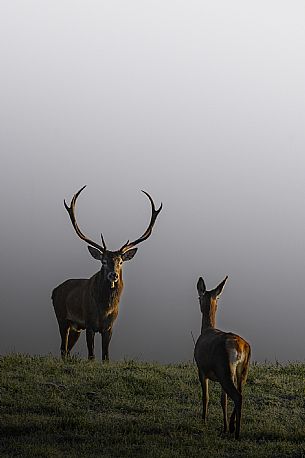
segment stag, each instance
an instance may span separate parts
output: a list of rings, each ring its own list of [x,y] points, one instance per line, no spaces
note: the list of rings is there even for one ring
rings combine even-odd
[[[76,343],[82,330],[86,330],[86,339],[89,359],[94,359],[94,341],[95,333],[100,333],[102,337],[102,361],[109,360],[109,344],[111,339],[113,325],[117,317],[120,298],[123,289],[122,266],[124,261],[132,260],[137,251],[135,246],[147,239],[151,234],[157,217],[162,208],[162,203],[157,211],[152,198],[147,192],[142,191],[149,199],[151,206],[151,218],[148,226],[142,236],[132,242],[127,241],[118,251],[108,251],[102,233],[101,235],[102,245],[91,240],[81,231],[76,221],[75,212],[75,206],[77,198],[86,186],[84,186],[74,195],[69,206],[64,200],[64,205],[70,217],[74,229],[77,235],[88,244],[89,252],[93,257],[101,262],[101,269],[89,279],[69,279],[56,287],[52,293],[52,299],[61,337],[61,357],[66,357]]]
[[[234,408],[230,418],[229,427],[230,434],[235,431],[235,438],[238,439],[240,434],[241,415],[242,405],[242,386],[246,381],[250,358],[251,351],[250,346],[244,339],[237,335],[232,333],[219,330],[215,328],[217,304],[218,299],[221,294],[228,277],[227,277],[213,290],[207,292],[204,280],[200,277],[197,284],[197,288],[199,296],[200,307],[202,314],[202,322],[201,333],[195,345],[194,354],[195,360],[197,364],[199,377],[202,389],[202,394],[203,410],[202,417],[206,424],[209,397],[208,390],[208,381],[209,379],[220,383],[222,388],[221,400],[221,404],[223,412],[224,432],[228,431],[227,410],[227,395],[234,401]]]

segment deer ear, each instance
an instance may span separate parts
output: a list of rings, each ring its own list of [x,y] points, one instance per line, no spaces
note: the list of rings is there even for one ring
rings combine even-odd
[[[134,249],[129,250],[122,255],[122,259],[123,261],[127,261],[132,259],[136,253],[138,248],[134,248]]]
[[[219,297],[221,294],[228,278],[228,276],[226,276],[224,280],[212,291],[212,295],[216,297]]]
[[[102,253],[97,249],[91,246],[88,246],[88,249],[93,258],[94,258],[101,261],[102,259]]]
[[[204,281],[202,277],[200,277],[197,283],[197,289],[199,296],[202,295],[204,295],[206,291],[206,287]]]

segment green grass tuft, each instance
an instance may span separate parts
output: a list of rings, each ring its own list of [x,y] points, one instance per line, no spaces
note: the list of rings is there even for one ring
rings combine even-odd
[[[244,391],[244,400],[241,439],[236,441],[229,435],[221,435],[222,416],[219,385],[210,381],[210,398],[208,424],[204,426],[201,419],[201,393],[194,364],[165,365],[128,361],[105,364],[75,358],[65,361],[51,357],[42,357],[14,354],[0,358],[0,399],[0,457],[7,457],[152,457],[265,457],[305,457],[305,363],[273,364],[251,364],[248,381]]]

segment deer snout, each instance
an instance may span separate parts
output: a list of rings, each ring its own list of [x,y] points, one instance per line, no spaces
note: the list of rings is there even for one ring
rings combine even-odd
[[[114,288],[114,284],[117,282],[118,282],[119,277],[117,273],[115,272],[109,272],[107,276],[108,279],[111,283],[111,288]]]
[[[117,282],[119,277],[117,273],[115,272],[109,272],[107,276],[110,281],[112,281]]]

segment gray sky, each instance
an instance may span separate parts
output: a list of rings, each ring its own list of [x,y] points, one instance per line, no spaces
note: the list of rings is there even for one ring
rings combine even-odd
[[[98,241],[101,230],[110,249],[117,249],[124,241],[140,236],[148,223],[150,212],[147,200],[139,190],[144,189],[151,193],[157,205],[162,201],[164,206],[150,239],[141,245],[135,258],[124,266],[125,287],[110,349],[112,359],[137,358],[145,360],[176,361],[192,359],[192,332],[197,338],[201,321],[196,289],[197,278],[202,274],[209,289],[230,275],[219,305],[217,325],[222,329],[237,332],[252,344],[254,360],[304,360],[304,262],[305,26],[305,3],[301,1],[154,0],[104,1],[0,1],[0,51],[1,63],[0,88],[1,196],[0,293],[2,316],[0,352],[59,353],[59,334],[50,298],[52,289],[67,278],[88,277],[97,271],[99,264],[90,257],[85,244],[75,234],[63,205],[84,184],[88,185],[78,202],[78,221],[84,232]],[[75,350],[86,356],[84,334]]]

